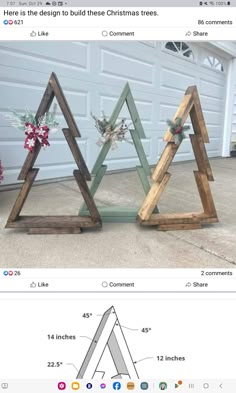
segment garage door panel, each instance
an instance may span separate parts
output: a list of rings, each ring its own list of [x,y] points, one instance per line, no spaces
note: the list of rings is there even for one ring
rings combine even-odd
[[[66,163],[70,163],[74,161],[73,157],[66,142],[67,141],[57,141],[53,140],[55,141],[51,141],[50,147],[41,150],[36,162],[36,167],[38,165],[42,165],[46,162],[48,164]],[[4,163],[4,167],[21,167],[27,155],[28,151],[27,149],[24,149],[23,144],[21,140],[9,143],[7,142],[2,142],[1,158]],[[85,159],[86,159],[87,141],[85,140],[79,140],[78,144]]]
[[[123,141],[124,142],[120,142],[117,144],[118,148],[114,148],[114,150],[110,149],[110,150],[107,157],[107,162],[111,161],[112,160],[123,159],[125,155],[125,159],[132,158],[133,158],[137,156],[136,150],[133,144]],[[147,156],[150,156],[150,139],[143,139],[142,142],[144,150]]]
[[[210,98],[216,98],[220,100],[222,100],[222,97],[224,97],[224,86],[220,84],[215,82],[211,82],[208,80],[200,79],[200,93]]]
[[[207,126],[213,125],[217,125],[221,124],[221,113],[215,111],[205,110],[203,107],[203,113]]]
[[[73,47],[68,43],[71,52],[75,53],[77,62],[73,63],[73,56],[66,58],[65,56],[63,61],[57,59],[53,57],[54,53],[54,49],[51,48],[51,58],[46,58],[39,56],[36,54],[30,57],[28,53],[21,50],[19,51],[11,49],[6,49],[0,44],[0,48],[1,65],[7,68],[6,73],[2,68],[0,75],[8,80],[13,78],[18,81],[21,80],[25,83],[30,82],[30,81],[39,83],[46,84],[52,71],[56,73],[61,82],[62,77],[78,81],[78,83],[86,81],[89,83],[92,81],[96,82],[96,77],[90,70],[91,63],[89,46],[81,55],[77,54],[78,46],[74,45]],[[61,50],[63,57],[65,51]],[[74,81],[71,85],[73,88],[73,86]],[[35,45],[36,49],[37,45]]]
[[[221,127],[218,125],[211,125],[207,124],[207,129],[210,141],[211,143],[212,138],[216,138],[221,139],[222,137],[222,127]]]
[[[37,86],[20,84],[21,83],[8,82],[4,82],[0,81],[0,88],[1,92],[0,97],[0,108],[9,110],[11,108],[19,111],[24,112],[28,109],[34,112],[36,111],[42,98],[45,88]],[[88,118],[88,108],[89,92],[73,92],[65,90],[64,91],[72,111],[77,117],[82,118]],[[58,104],[58,113],[61,113],[60,109]]]
[[[129,82],[132,90],[137,90],[141,92],[156,93],[156,86],[159,80],[158,62],[155,55],[156,53],[156,49],[137,42],[128,42],[125,44],[116,43],[98,43],[98,44],[92,56],[92,62],[93,72],[96,76],[97,82],[111,89],[122,88],[126,82]]]
[[[208,67],[201,64],[201,65],[198,71],[199,79],[201,79],[215,83],[220,85],[224,85],[225,77],[225,72],[220,71],[213,68]]]
[[[74,163],[66,165],[64,164],[58,163],[55,165],[48,165],[44,167],[40,167],[40,170],[37,176],[36,180],[54,179],[57,178],[73,176],[73,170],[76,169],[76,165]],[[16,183],[18,185],[22,183],[17,180],[17,178],[19,174],[19,169],[6,169],[5,167],[4,172],[4,185],[8,185]]]
[[[184,94],[188,86],[185,86],[185,88],[184,92],[173,92],[172,96],[168,96],[166,97],[163,93],[160,99],[160,121],[164,121],[168,118],[172,118],[181,102]],[[200,97],[201,105],[203,109],[213,111],[219,112],[222,113],[223,98],[222,96],[222,99],[212,99],[212,100],[208,97],[203,97],[205,96],[201,94],[200,90],[198,90]]]
[[[172,120],[180,103],[179,101],[176,105],[172,105],[162,104],[160,106],[160,117],[159,128],[162,130],[163,136],[165,132],[168,129],[167,120]],[[186,120],[185,125],[189,125],[190,127],[190,128],[189,132],[193,131],[190,116],[188,116]]]
[[[224,95],[220,98],[216,98],[206,94],[201,93],[201,92],[202,91],[198,90],[200,97],[202,107],[203,105],[207,110],[207,108],[212,109],[216,108],[220,110],[221,111],[224,104]]]
[[[140,162],[137,156],[136,150],[135,150],[134,146],[126,142],[120,142],[117,149],[111,150],[109,152],[105,161],[105,163],[108,167],[108,170],[113,170],[117,168],[117,166],[123,168],[132,168],[136,166],[136,165],[140,165]],[[150,139],[144,139],[146,140],[142,140],[143,147],[146,155],[148,159],[150,158],[151,148],[151,143]]]
[[[161,87],[164,91],[165,88],[176,91],[177,90],[180,92],[184,93],[186,89],[186,86],[193,85],[195,84],[196,80],[193,76],[187,75],[182,74],[181,72],[163,67],[162,66],[161,73]]]
[[[153,120],[153,104],[151,101],[139,100],[136,99],[135,102],[139,115],[143,124],[152,124]],[[113,111],[117,102],[119,98],[119,96],[114,97],[106,96],[100,96],[100,100],[101,111],[103,110],[106,116],[109,117]],[[127,119],[127,124],[132,121],[131,120],[130,114],[127,105],[125,104],[122,109],[119,116],[119,119]],[[130,127],[132,128],[132,123]]]
[[[166,121],[167,123],[167,119],[172,119],[174,116],[178,107],[179,107],[180,103],[181,102],[176,103],[176,105],[172,105],[162,104],[160,106],[160,124],[163,128],[164,125],[166,129],[168,127]],[[188,117],[186,120],[186,124],[190,124],[190,118],[188,115]]]
[[[184,72],[184,69],[187,70],[187,74],[194,75],[196,70],[196,61],[184,56],[180,55],[176,55],[176,52],[173,52],[167,49],[163,48],[162,44],[162,48],[159,54],[159,57],[162,64],[169,68],[174,69],[181,70],[179,71]],[[195,47],[194,52],[196,49]]]
[[[148,63],[148,62],[132,58],[127,55],[127,56],[122,55],[115,52],[110,51],[102,49],[101,52],[101,56],[100,73],[105,76],[109,76],[111,78],[124,78],[132,80],[137,83],[141,83],[149,85],[153,85],[154,73],[154,64]]]
[[[222,96],[222,100],[218,99],[214,99],[209,97],[203,96],[205,95],[200,94],[200,99],[202,108],[203,108],[206,110],[210,110],[216,111],[222,113],[222,108],[224,105],[224,101]]]
[[[167,128],[166,121],[168,119],[172,119],[176,111],[176,105],[172,105],[168,104],[160,103],[160,124],[162,125],[166,125]]]
[[[141,120],[146,131],[151,129],[155,130],[156,129],[159,117],[159,96],[135,89],[131,87],[132,94],[140,116]],[[98,91],[99,108],[96,114],[102,113],[102,109],[104,111],[106,116],[109,117],[114,109],[116,104],[127,81],[124,80],[120,87],[115,87],[105,86],[101,84],[97,85]],[[125,117],[129,123],[130,117],[126,104],[122,110],[120,115],[120,119]],[[92,109],[92,110],[94,114],[94,109]]]
[[[22,140],[22,144],[23,143],[25,136],[24,131],[22,131],[14,127],[8,125],[12,122],[8,119],[4,117],[10,114],[6,112],[0,112],[0,142],[5,140],[14,141],[15,139]],[[64,135],[62,131],[62,128],[67,128],[68,126],[63,116],[56,115],[58,116],[56,118],[59,123],[58,130],[58,131],[50,134],[49,138],[52,140],[56,139],[60,139],[64,140],[65,139]],[[91,129],[91,126],[87,120],[83,121],[75,115],[75,120],[77,124],[81,133],[83,139],[87,134],[89,129]]]
[[[5,62],[7,62],[9,66],[16,66],[20,68],[30,67],[31,62],[35,63],[34,70],[37,65],[42,68],[42,63],[45,67],[48,62],[50,65],[55,64],[66,66],[71,66],[81,70],[89,71],[89,44],[84,42],[79,42],[75,43],[71,42],[67,42],[62,48],[61,42],[53,41],[53,51],[52,48],[52,42],[38,41],[36,46],[34,42],[25,41],[20,43],[14,42],[1,43],[0,48],[0,55],[2,54],[1,58]]]
[[[121,41],[116,41],[114,45],[114,41],[98,41],[94,43],[99,53],[102,49],[105,50],[113,52],[111,53],[116,53],[124,56],[128,56],[129,58],[144,61],[151,64],[155,63],[159,54],[160,43],[155,41],[155,45],[148,45],[140,41],[126,41],[125,43]]]
[[[221,148],[220,150],[221,142],[221,138],[211,138],[210,142],[211,143],[206,145],[206,149],[209,157],[214,157],[221,156]]]
[[[178,150],[173,161],[176,162],[183,160],[191,160],[192,158],[192,152],[191,143],[187,139],[183,141]],[[161,139],[159,139],[158,142],[158,159],[166,146],[166,142]]]

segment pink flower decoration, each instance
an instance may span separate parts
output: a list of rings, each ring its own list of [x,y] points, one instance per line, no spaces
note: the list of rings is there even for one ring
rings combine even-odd
[[[39,141],[42,147],[49,146],[50,146],[48,139],[49,133],[49,129],[46,125],[44,126],[36,127],[34,124],[27,122],[25,124],[26,130],[25,128],[25,133],[27,136],[25,140],[24,147],[25,148],[32,152],[33,151],[35,147],[36,141],[37,139]]]

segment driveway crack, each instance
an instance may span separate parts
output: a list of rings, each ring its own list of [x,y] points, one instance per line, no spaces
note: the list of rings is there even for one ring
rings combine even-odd
[[[236,261],[224,255],[218,254],[218,253],[203,246],[188,240],[184,238],[173,233],[168,232],[168,235],[174,237],[174,238],[182,241],[199,249],[202,250],[207,253],[214,256],[231,264],[235,266],[236,266]]]

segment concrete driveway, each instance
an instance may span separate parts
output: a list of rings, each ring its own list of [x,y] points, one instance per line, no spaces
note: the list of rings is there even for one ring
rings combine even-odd
[[[103,229],[86,231],[82,234],[72,235],[29,235],[23,230],[4,229],[6,221],[19,190],[5,191],[0,192],[0,267],[37,268],[112,268],[184,268],[236,268],[236,158],[219,159],[211,159],[215,182],[210,184],[220,222],[216,224],[209,225],[199,230],[160,232],[153,228],[142,228],[135,224],[120,223],[103,224]],[[77,214],[82,199],[76,183],[72,180],[61,182],[39,185],[33,187],[23,210],[24,214]],[[192,171],[197,168],[195,162],[173,164],[170,170],[172,177],[160,201],[159,207],[161,212],[202,211],[201,205]],[[143,200],[144,194],[138,176],[134,170],[130,172],[106,175],[96,195],[96,200],[99,205],[114,205],[135,206],[139,207]]]

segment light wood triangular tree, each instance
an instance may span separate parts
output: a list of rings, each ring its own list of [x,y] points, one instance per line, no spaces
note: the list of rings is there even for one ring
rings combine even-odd
[[[151,170],[149,166],[147,158],[142,145],[141,138],[145,139],[146,138],[142,124],[128,83],[125,86],[109,120],[109,123],[112,129],[114,128],[120,113],[123,107],[126,103],[132,122],[134,129],[129,129],[138,157],[140,161],[141,165],[136,167],[138,174],[146,195],[150,191],[150,184],[149,179],[151,176]],[[135,222],[139,208],[114,206],[104,207],[97,207],[103,222]],[[103,145],[97,159],[91,172],[93,179],[90,187],[90,191],[93,197],[94,197],[97,190],[107,169],[107,165],[102,165],[112,145],[111,140],[107,140]],[[86,206],[84,204],[80,210],[80,214],[87,214]],[[155,212],[158,212],[157,207],[154,207]]]
[[[25,180],[7,221],[6,228],[27,228],[30,233],[81,233],[81,228],[90,227],[101,227],[101,220],[92,196],[87,185],[86,180],[91,180],[91,177],[78,145],[75,138],[81,136],[59,82],[55,73],[52,73],[45,91],[35,117],[36,121],[47,112],[48,112],[55,96],[67,123],[68,127],[62,130],[78,167],[73,173],[80,190],[88,209],[88,216],[71,216],[67,215],[61,216],[34,216],[20,215],[22,209],[35,179],[39,171],[39,168],[33,168],[34,164],[41,150],[41,145],[37,138],[34,150],[28,154],[17,180]]]
[[[194,134],[189,135],[198,167],[198,171],[193,171],[203,207],[203,212],[194,213],[153,214],[153,210],[166,186],[171,176],[168,172],[169,167],[181,143],[175,143],[173,135],[168,128],[164,138],[167,144],[152,174],[152,179],[154,182],[141,207],[136,220],[142,225],[158,226],[158,229],[163,230],[194,229],[201,228],[201,224],[218,222],[217,215],[209,184],[209,181],[214,181],[212,172],[205,147],[205,143],[209,143],[208,135],[196,86],[190,86],[186,91],[182,101],[174,117],[173,122],[178,118],[182,118],[181,125],[182,127],[190,114]]]

